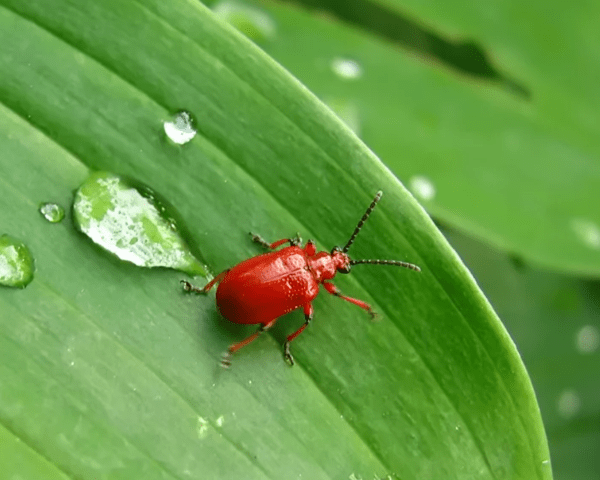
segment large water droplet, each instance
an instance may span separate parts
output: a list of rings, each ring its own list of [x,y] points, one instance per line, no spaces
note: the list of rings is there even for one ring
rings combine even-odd
[[[340,77],[346,80],[350,80],[357,79],[361,77],[363,72],[361,67],[359,63],[353,60],[341,58],[334,58],[331,63],[331,67],[334,73],[335,73]]]
[[[40,205],[39,210],[46,220],[52,223],[56,223],[61,222],[65,215],[64,209],[60,205],[53,203],[44,203]]]
[[[423,200],[430,200],[434,198],[436,194],[436,190],[434,185],[430,179],[426,177],[417,175],[410,178],[409,183],[409,187],[413,194]]]
[[[126,179],[107,172],[95,172],[79,188],[75,195],[73,210],[76,226],[96,243],[121,259],[145,267],[168,267],[183,271],[191,275],[200,275],[207,276],[207,269],[192,254],[178,232],[174,220],[167,216],[166,209],[157,199],[155,194],[148,188],[135,187]]]
[[[275,36],[276,30],[274,21],[265,13],[255,8],[232,1],[223,1],[216,4],[212,7],[214,14],[230,24],[253,41],[259,43],[271,39]]]
[[[0,238],[0,285],[23,288],[29,284],[33,278],[33,273],[34,269],[32,257],[26,245],[20,241],[7,235],[2,235]]]
[[[166,134],[170,140],[179,145],[186,144],[194,138],[197,132],[195,128],[193,118],[189,112],[181,111],[174,115],[171,121],[166,121],[164,124],[164,129]]]

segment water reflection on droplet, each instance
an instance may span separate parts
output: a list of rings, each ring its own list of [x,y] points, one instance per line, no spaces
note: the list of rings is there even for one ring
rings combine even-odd
[[[269,15],[258,9],[233,1],[223,1],[215,4],[212,8],[214,14],[234,27],[246,36],[255,42],[259,43],[274,38],[276,31],[276,27],[275,23]]]
[[[65,214],[64,208],[57,204],[47,202],[49,203],[42,203],[39,208],[39,211],[43,216],[46,220],[52,223],[58,223],[64,218]]]
[[[7,235],[2,235],[0,238],[0,285],[11,287],[23,288],[29,284],[33,278],[34,267],[32,257],[26,245],[19,240]]]
[[[197,432],[198,438],[202,439],[206,437],[208,434],[209,428],[209,424],[207,420],[202,417],[198,416],[197,421]]]
[[[331,67],[334,73],[335,73],[340,77],[344,79],[349,80],[357,79],[361,77],[363,72],[361,67],[359,63],[355,61],[350,59],[340,58],[334,58],[331,63]]]
[[[165,206],[158,201],[156,194],[147,187],[139,189],[122,177],[106,172],[97,172],[89,176],[76,192],[73,207],[74,220],[77,227],[97,244],[121,259],[145,267],[168,267],[183,271],[192,275],[207,275],[205,267],[193,256],[175,227],[175,222],[168,216]]]
[[[595,352],[598,348],[600,344],[600,334],[599,330],[595,326],[589,325],[585,325],[577,332],[576,339],[576,346],[579,352],[583,354],[589,354]]]
[[[434,185],[431,180],[424,176],[417,175],[410,178],[409,183],[409,188],[413,193],[416,196],[423,200],[430,200],[434,198],[436,194],[436,190]]]
[[[570,389],[562,392],[558,399],[557,405],[558,413],[565,418],[571,418],[579,412],[581,405],[580,397],[575,391]]]
[[[189,112],[185,111],[180,111],[172,117],[172,120],[164,122],[164,131],[170,140],[177,144],[182,145],[187,143],[193,139],[197,132],[195,128],[193,118]]]
[[[600,227],[595,223],[589,220],[581,218],[576,218],[571,220],[570,226],[579,239],[581,241],[587,246],[594,249],[600,249]]]

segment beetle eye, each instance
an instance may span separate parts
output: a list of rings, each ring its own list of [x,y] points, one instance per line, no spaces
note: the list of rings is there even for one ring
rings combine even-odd
[[[351,269],[351,266],[349,264],[344,267],[339,267],[337,270],[339,273],[346,274],[350,273]]]

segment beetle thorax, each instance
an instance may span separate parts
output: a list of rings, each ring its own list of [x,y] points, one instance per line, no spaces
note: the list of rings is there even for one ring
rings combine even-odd
[[[348,255],[340,251],[335,251],[331,254],[323,251],[317,253],[313,256],[308,258],[307,262],[317,282],[321,283],[322,282],[334,278],[339,269],[348,267],[350,260]]]

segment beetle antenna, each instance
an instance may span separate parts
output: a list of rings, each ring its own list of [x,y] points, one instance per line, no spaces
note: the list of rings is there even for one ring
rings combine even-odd
[[[365,264],[388,265],[398,266],[410,269],[419,272],[421,271],[420,267],[414,264],[409,263],[401,261],[391,260],[369,259],[365,259],[363,260],[350,260],[350,265]]]
[[[365,213],[360,220],[346,245],[343,247],[342,252],[346,253],[350,248],[359,232],[366,221],[381,198],[383,193],[382,191],[378,191],[375,197],[370,205],[367,209]]]

